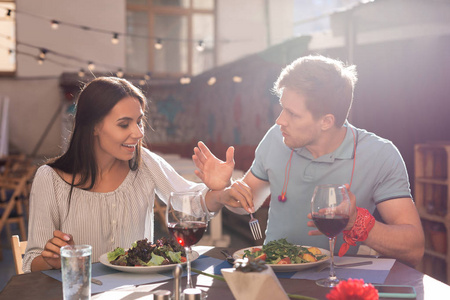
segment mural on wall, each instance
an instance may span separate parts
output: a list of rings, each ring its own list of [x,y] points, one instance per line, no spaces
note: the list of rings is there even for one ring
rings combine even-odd
[[[265,52],[247,57],[233,63],[213,69],[191,79],[191,83],[187,85],[175,84],[168,86],[149,87],[149,92],[151,99],[148,119],[152,129],[148,133],[148,140],[152,143],[159,143],[194,144],[200,140],[210,146],[215,145],[229,146],[248,145],[256,146],[269,128],[273,125],[280,111],[279,100],[271,91],[274,84],[282,68],[304,52],[309,38],[300,38]],[[216,77],[216,83],[212,85],[207,85],[208,79],[212,76]],[[236,82],[232,79],[235,75],[242,78],[242,82]]]
[[[165,128],[167,136],[175,136],[176,132],[176,126],[174,122],[176,117],[178,113],[183,111],[183,109],[179,100],[175,99],[175,97],[171,94],[167,98],[157,102],[156,104],[158,113],[166,117],[168,122],[168,126]]]

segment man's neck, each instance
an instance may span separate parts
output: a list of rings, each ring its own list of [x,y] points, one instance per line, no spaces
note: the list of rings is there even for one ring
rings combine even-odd
[[[341,145],[345,138],[347,130],[347,127],[343,127],[337,128],[332,128],[328,130],[323,132],[320,138],[312,145],[305,146],[315,159],[324,155],[329,154],[335,151]]]

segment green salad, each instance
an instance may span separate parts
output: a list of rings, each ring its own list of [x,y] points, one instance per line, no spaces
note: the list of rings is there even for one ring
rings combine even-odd
[[[154,244],[145,239],[134,242],[128,250],[119,247],[107,253],[107,258],[110,263],[114,265],[125,266],[156,266],[181,263],[186,262],[186,254],[184,248],[179,245],[174,239],[163,237],[155,242]]]
[[[316,262],[324,259],[328,256],[323,254],[319,248],[315,247],[307,247],[295,245],[287,242],[286,238],[282,238],[282,239],[271,241],[261,247],[254,247],[249,250],[244,250],[243,258],[246,257],[264,260],[268,264],[294,264]]]

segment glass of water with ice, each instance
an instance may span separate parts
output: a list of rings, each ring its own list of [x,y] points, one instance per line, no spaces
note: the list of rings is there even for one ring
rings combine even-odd
[[[68,245],[61,248],[61,265],[63,288],[63,292],[64,300],[72,300],[76,299],[79,300],[91,299],[91,261],[92,247],[89,245]]]

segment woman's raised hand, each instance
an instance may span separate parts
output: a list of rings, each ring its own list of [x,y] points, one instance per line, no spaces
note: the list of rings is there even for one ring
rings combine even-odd
[[[197,168],[194,173],[212,190],[222,190],[231,185],[231,177],[235,166],[234,157],[234,147],[230,147],[227,149],[225,162],[216,157],[203,142],[199,142],[197,147],[194,148],[194,154],[192,158]]]

